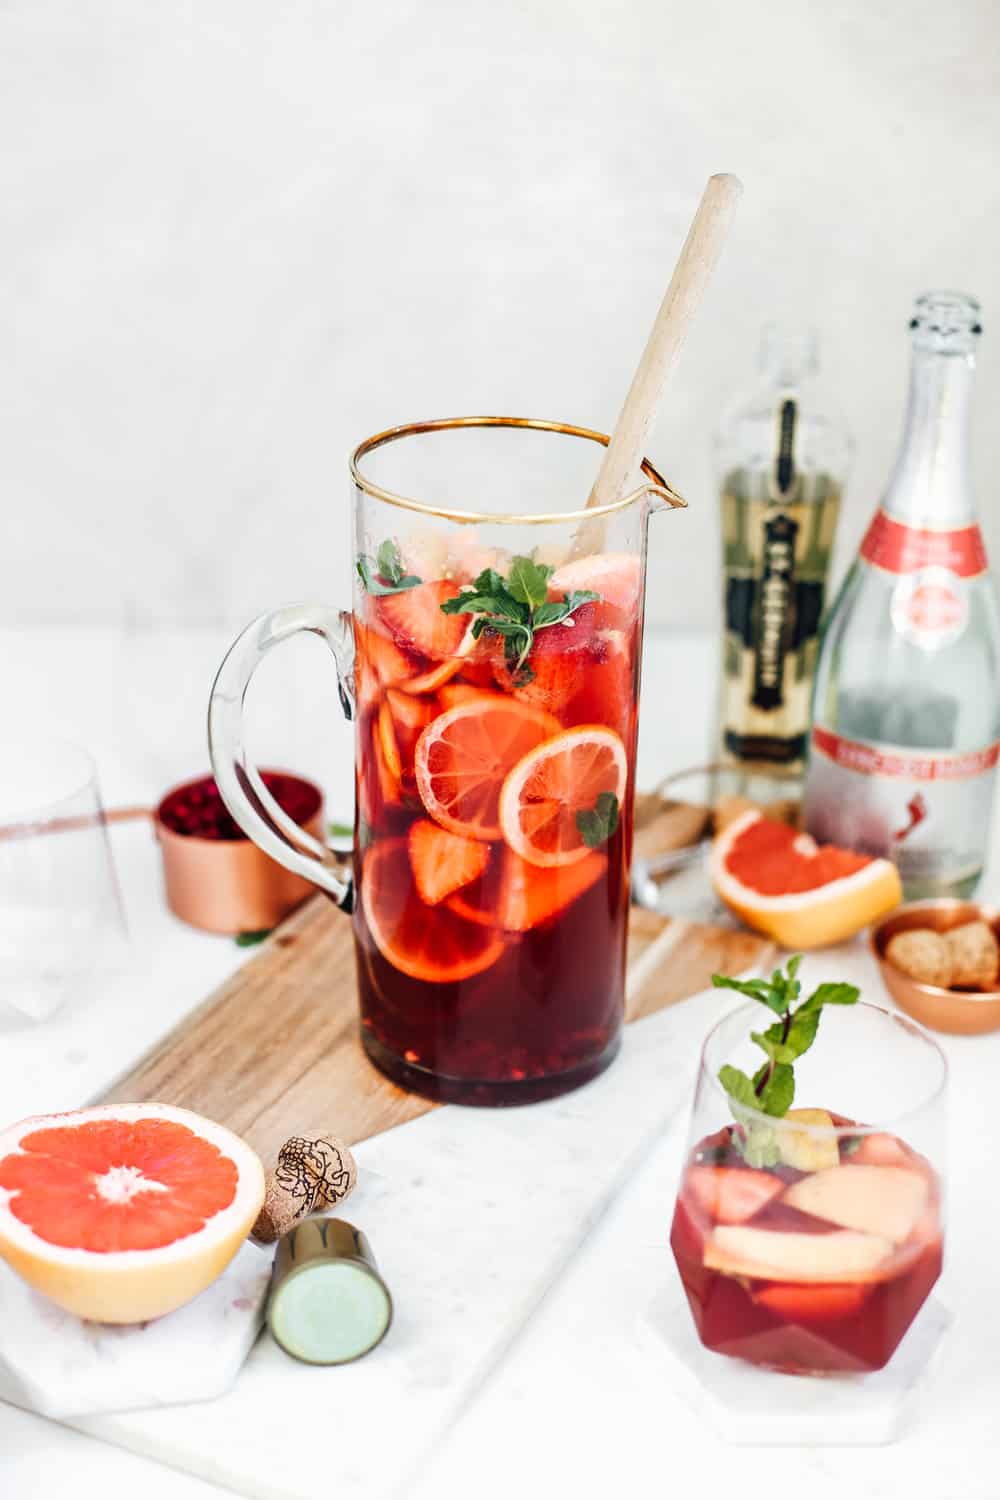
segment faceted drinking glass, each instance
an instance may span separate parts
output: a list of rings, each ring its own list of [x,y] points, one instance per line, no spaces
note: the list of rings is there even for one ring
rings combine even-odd
[[[209,708],[210,744],[216,779],[232,814],[269,855],[314,881],[353,916],[363,1044],[371,1060],[397,1083],[435,1098],[486,1104],[521,1102],[557,1094],[595,1076],[616,1052],[622,1023],[647,524],[652,511],[683,504],[647,462],[633,492],[608,507],[584,510],[604,436],[589,430],[527,419],[475,417],[417,424],[385,431],[361,444],[352,457],[354,613],[303,604],[265,615],[239,637],[219,672]],[[266,792],[244,749],[242,703],[252,672],[271,647],[304,629],[325,638],[336,660],[343,707],[356,725],[356,815],[352,881],[345,882],[323,845],[289,822]]]
[[[761,1058],[749,1034],[760,1027],[763,1007],[753,1001],[724,1018],[707,1037],[701,1058],[688,1145],[672,1224],[671,1247],[701,1342],[709,1349],[770,1369],[801,1375],[874,1371],[887,1364],[939,1277],[943,1251],[946,1063],[938,1044],[915,1023],[872,1004],[825,1007],[816,1045],[796,1063],[796,1111],[804,1104],[803,1116],[775,1118],[737,1104],[735,1108],[717,1078],[725,1062],[753,1073]]]

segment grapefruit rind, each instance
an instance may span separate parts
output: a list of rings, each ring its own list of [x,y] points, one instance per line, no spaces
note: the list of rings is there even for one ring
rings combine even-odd
[[[857,872],[806,891],[777,896],[765,895],[752,890],[734,877],[726,867],[726,857],[741,835],[763,815],[751,809],[731,823],[717,838],[713,847],[711,867],[713,884],[721,900],[750,927],[765,934],[789,950],[807,950],[831,945],[848,939],[901,902],[902,890],[898,869],[890,860],[875,858]]]
[[[187,1127],[232,1160],[239,1171],[233,1202],[210,1218],[199,1231],[156,1249],[97,1252],[56,1246],[45,1241],[12,1213],[10,1206],[18,1191],[0,1188],[0,1256],[35,1290],[67,1311],[84,1320],[116,1324],[144,1323],[165,1315],[191,1301],[223,1272],[245,1241],[264,1201],[266,1176],[259,1158],[242,1139],[225,1127],[185,1109],[158,1103],[104,1105],[55,1115],[29,1117],[0,1132],[0,1160],[18,1152],[22,1137],[42,1129],[57,1129],[102,1120],[134,1122],[146,1119],[166,1120]]]

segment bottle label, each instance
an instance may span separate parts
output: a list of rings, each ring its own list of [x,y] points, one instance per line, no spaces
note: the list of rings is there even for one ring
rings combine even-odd
[[[810,833],[819,841],[836,843],[895,860],[904,883],[944,888],[978,875],[988,839],[995,770],[1000,759],[1000,741],[970,752],[922,751],[845,738],[817,724],[812,730],[812,751],[807,792],[806,822]]]
[[[987,557],[979,527],[975,524],[955,529],[941,530],[910,526],[892,517],[880,509],[875,515],[861,544],[860,555],[869,563],[885,571],[898,575],[909,575],[931,568],[940,569],[966,580],[978,577],[987,571]]]
[[[927,651],[951,644],[963,634],[969,619],[968,583],[987,572],[987,557],[979,528],[976,524],[948,530],[911,527],[878,510],[861,545],[860,554],[867,563],[897,577],[890,601],[891,619],[898,635]]]
[[[790,504],[746,497],[728,489],[722,494],[725,586],[725,629],[722,700],[722,742],[727,755],[738,760],[765,760],[781,764],[801,763],[807,750],[810,694],[818,651],[818,633],[840,493],[830,484],[816,501]]]

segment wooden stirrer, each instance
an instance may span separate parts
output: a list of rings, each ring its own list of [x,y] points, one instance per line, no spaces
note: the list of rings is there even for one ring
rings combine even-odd
[[[689,326],[700,303],[731,226],[742,191],[741,181],[730,173],[710,176],[637,368],[588,501],[587,509],[612,503],[623,496],[644,455],[647,435],[658,408],[666,382],[679,356]]]

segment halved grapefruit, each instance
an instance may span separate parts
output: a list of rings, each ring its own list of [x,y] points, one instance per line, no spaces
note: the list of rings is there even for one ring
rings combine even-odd
[[[238,1135],[185,1109],[154,1103],[100,1106],[62,1114],[28,1118],[0,1133],[0,1255],[34,1288],[79,1318],[117,1324],[144,1322],[169,1313],[197,1296],[225,1269],[248,1234],[265,1196],[264,1171],[257,1156]]]
[[[844,941],[900,902],[903,889],[894,863],[831,845],[821,845],[783,822],[766,818],[753,809],[735,820],[716,839],[712,856],[712,877],[718,895],[747,925],[771,937],[788,949],[810,949]]]

